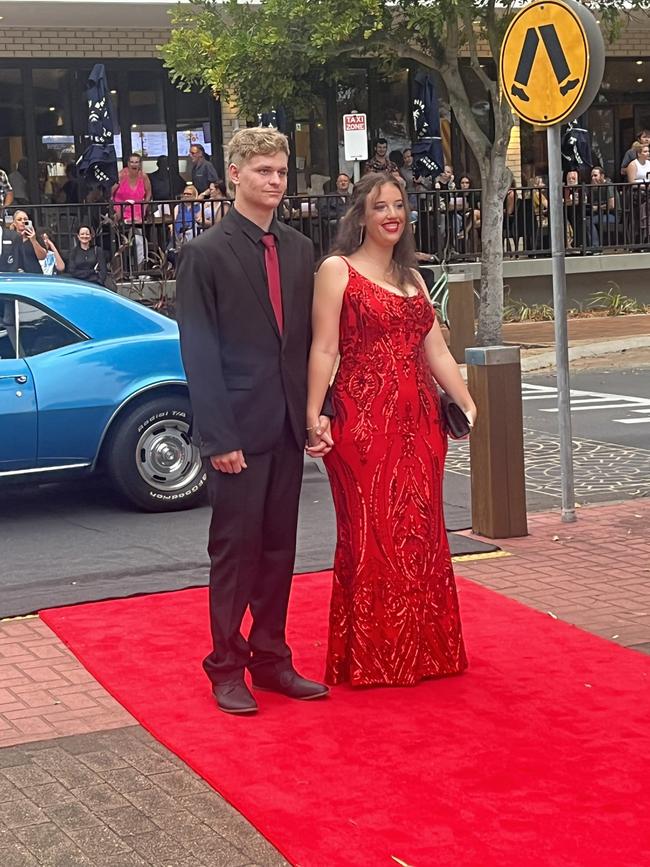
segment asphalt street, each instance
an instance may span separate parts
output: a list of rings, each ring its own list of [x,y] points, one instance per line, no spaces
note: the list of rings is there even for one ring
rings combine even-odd
[[[207,576],[206,540],[210,514],[207,506],[188,512],[154,515],[137,512],[126,507],[100,479],[25,488],[3,488],[0,494],[0,616],[15,615],[58,604],[175,589],[204,583]],[[635,370],[609,372],[596,370],[573,376],[573,420],[580,502],[611,500],[649,494],[637,484],[637,476],[644,475],[650,486],[650,372]],[[527,452],[527,498],[529,511],[553,508],[559,505],[559,467],[557,449],[554,378],[546,376],[525,376],[523,391]],[[302,494],[296,570],[302,572],[331,567],[336,526],[327,479],[311,461],[306,468]],[[468,528],[470,494],[468,444],[451,444],[445,487],[445,508],[449,530]]]
[[[79,482],[4,488],[0,500],[0,521],[2,544],[0,562],[0,617],[27,613],[43,607],[71,604],[75,602],[176,589],[203,584],[207,581],[208,563],[206,548],[210,511],[207,506],[184,512],[149,514],[135,511],[123,503],[101,479],[86,479]],[[296,571],[303,572],[331,568],[336,534],[335,521],[328,479],[311,460],[306,464],[301,500]],[[450,476],[446,499],[448,527],[455,529],[469,528],[469,480]],[[464,537],[454,537],[458,547],[466,544]]]
[[[650,369],[635,368],[626,370],[593,370],[571,374],[572,433],[574,437],[590,439],[634,449],[650,449]],[[524,378],[524,423],[525,427],[552,433],[557,432],[557,397],[555,377],[526,374]]]

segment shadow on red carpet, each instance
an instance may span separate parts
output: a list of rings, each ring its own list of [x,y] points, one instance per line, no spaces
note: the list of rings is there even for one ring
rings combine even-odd
[[[298,703],[270,693],[259,693],[260,714],[253,718],[231,718],[217,711],[200,664],[209,642],[206,588],[46,610],[40,616],[57,633],[95,677],[161,742],[182,758],[254,824],[293,864],[302,867],[392,867],[400,861],[415,867],[646,867],[650,862],[650,658],[618,647],[460,578],[459,591],[471,667],[464,676],[419,684],[416,688],[354,690],[338,686],[327,701]],[[298,670],[316,679],[323,675],[330,573],[300,575],[294,582],[289,630]]]

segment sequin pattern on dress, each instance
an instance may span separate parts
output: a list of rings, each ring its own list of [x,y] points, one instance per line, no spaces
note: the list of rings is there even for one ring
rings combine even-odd
[[[437,389],[425,357],[424,341],[433,324],[434,311],[425,296],[403,297],[372,282],[350,267],[340,320],[340,363],[333,389],[334,418],[332,430],[335,446],[325,460],[337,515],[337,538],[331,606],[326,678],[329,683],[412,685],[424,678],[461,673],[467,666],[451,559],[444,524],[442,496],[442,477],[447,444],[442,426]]]

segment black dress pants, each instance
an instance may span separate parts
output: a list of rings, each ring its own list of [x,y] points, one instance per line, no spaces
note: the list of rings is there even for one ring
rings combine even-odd
[[[242,677],[246,666],[252,669],[273,666],[277,671],[291,667],[291,653],[285,638],[286,617],[295,557],[298,510],[303,466],[303,452],[298,447],[289,427],[286,423],[282,435],[271,451],[259,454],[243,454],[248,467],[237,475],[218,472],[207,461],[208,489],[212,512],[208,548],[210,559],[210,616],[213,650],[204,661],[204,669],[213,683],[222,683]],[[253,623],[247,641],[241,634],[242,617],[250,605]]]

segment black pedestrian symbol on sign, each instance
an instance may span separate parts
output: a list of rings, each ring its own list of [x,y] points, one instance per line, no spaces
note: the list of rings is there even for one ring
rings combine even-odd
[[[564,96],[580,84],[580,78],[570,78],[571,72],[557,34],[554,23],[545,25],[540,25],[538,29],[532,27],[527,30],[513,85],[510,93],[524,102],[529,102],[529,97],[524,88],[528,85],[533,65],[536,57],[540,39],[540,35],[551,63],[559,88],[560,94]]]

